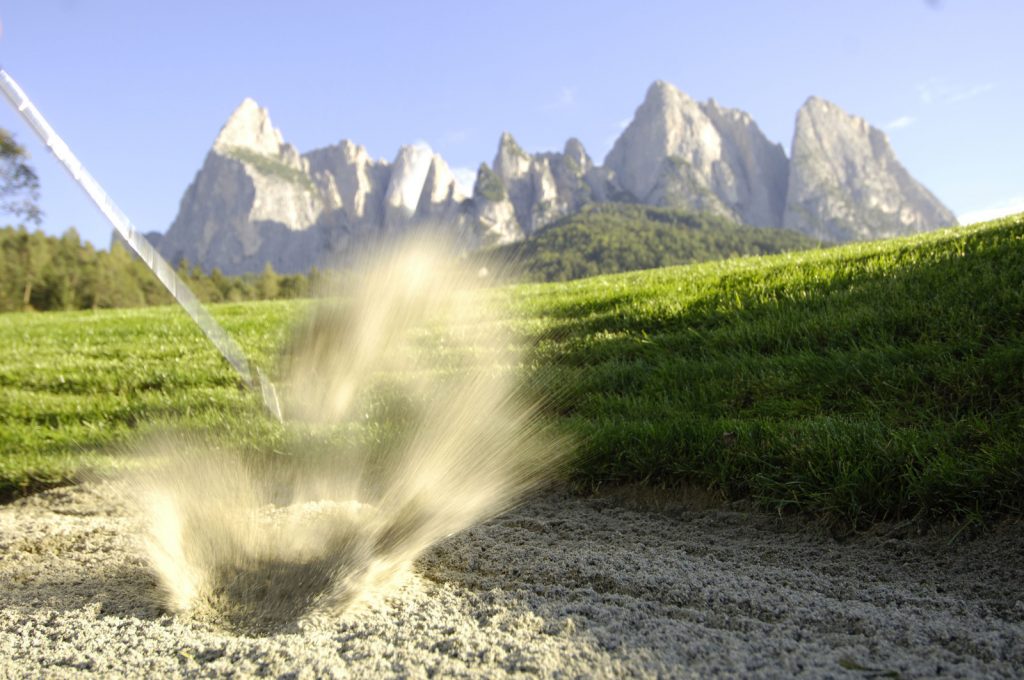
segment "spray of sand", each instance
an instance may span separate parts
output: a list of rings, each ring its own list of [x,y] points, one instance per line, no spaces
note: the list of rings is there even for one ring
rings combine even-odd
[[[538,389],[523,387],[518,341],[509,331],[502,309],[478,289],[476,273],[461,268],[455,259],[420,238],[370,256],[344,286],[331,291],[295,329],[282,355],[279,379],[287,427],[301,429],[309,448],[257,459],[177,437],[158,446],[131,483],[148,527],[146,546],[168,607],[236,627],[254,630],[274,629],[314,612],[336,612],[383,591],[427,546],[505,509],[548,476],[567,450],[567,443],[548,432],[539,419]]]

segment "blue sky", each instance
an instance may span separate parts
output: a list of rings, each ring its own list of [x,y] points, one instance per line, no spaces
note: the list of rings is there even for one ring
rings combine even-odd
[[[454,167],[469,171],[494,156],[500,132],[508,129],[528,151],[560,149],[568,137],[577,136],[599,163],[656,78],[669,81],[692,96],[749,111],[769,138],[789,148],[796,111],[809,95],[822,96],[887,131],[897,155],[911,173],[963,218],[1024,209],[1024,92],[1023,3],[1017,0],[848,0],[677,2],[534,1],[500,2],[276,2],[213,0],[156,3],[122,0],[23,0],[0,3],[0,63],[15,77],[88,168],[141,230],[165,231],[223,122],[247,95],[269,108],[274,124],[300,152],[349,139],[366,146],[373,157],[392,159],[401,144],[426,141]],[[111,228],[5,103],[0,110],[0,123],[28,148],[41,178],[45,231],[58,234],[72,224],[95,245],[107,247]]]

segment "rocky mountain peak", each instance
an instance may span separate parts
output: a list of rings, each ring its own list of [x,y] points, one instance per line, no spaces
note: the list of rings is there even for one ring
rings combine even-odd
[[[777,227],[782,225],[789,170],[789,164],[783,147],[769,141],[748,113],[739,109],[727,108],[711,99],[700,107],[721,139],[721,155],[717,165],[712,163],[712,177],[709,184],[724,203],[742,222],[758,226]]]
[[[835,104],[823,98],[813,95],[807,98],[801,108],[801,111],[813,112],[814,111],[839,113],[846,114],[843,110]]]
[[[702,107],[709,116],[729,120],[734,123],[746,126],[752,125],[756,125],[749,113],[738,109],[732,109],[721,106],[712,96]]]
[[[507,184],[523,177],[529,172],[531,158],[516,141],[508,131],[502,133],[493,164],[493,170]]]
[[[367,163],[371,161],[370,157],[365,147],[347,139],[343,139],[334,147],[346,161],[352,163]]]
[[[385,226],[394,227],[408,221],[417,209],[432,162],[434,154],[431,148],[424,144],[414,144],[401,147],[391,167],[391,173],[385,197]]]
[[[799,127],[801,118],[804,118],[804,126],[811,125],[820,125],[855,129],[864,134],[868,134],[872,128],[866,120],[861,117],[850,114],[834,103],[816,96],[811,96],[805,102],[797,114]]]
[[[690,99],[683,92],[671,84],[661,80],[656,80],[649,87],[646,93],[644,101],[640,108],[664,108],[668,106],[676,105],[681,98]]]
[[[784,226],[830,241],[841,242],[857,239],[888,237],[913,233],[937,227],[956,224],[955,216],[926,189],[912,178],[896,158],[884,133],[870,125],[862,118],[849,114],[833,103],[817,97],[810,97],[797,114],[791,156],[791,169],[785,209]]]
[[[517,142],[512,134],[507,131],[503,131],[500,137],[499,144],[499,149],[506,149],[511,153],[518,155],[524,156],[528,155]]]
[[[723,136],[699,104],[676,88],[663,81],[656,81],[648,90],[644,101],[605,159],[605,167],[613,173],[616,184],[637,202],[684,207],[714,212],[735,219],[739,218],[732,205],[737,199],[732,188],[736,170],[723,161]]]
[[[440,154],[434,153],[431,159],[428,172],[425,179],[420,199],[419,210],[432,210],[435,206],[443,205],[447,208],[450,203],[457,204],[468,198],[462,191],[454,173]]]
[[[275,156],[279,154],[284,143],[283,135],[272,125],[268,111],[251,98],[246,98],[234,111],[219,133],[213,145],[214,150],[221,153],[233,148],[249,150],[257,153]]]
[[[523,232],[516,218],[515,210],[504,182],[486,163],[481,163],[478,169],[473,192],[472,205],[478,231],[477,237],[478,245],[484,246],[511,242],[522,238]]]
[[[471,198],[465,197],[446,162],[425,145],[402,146],[393,162],[372,159],[365,148],[347,140],[300,155],[272,125],[268,111],[248,97],[232,113],[184,197],[176,220],[160,242],[160,251],[173,262],[183,257],[208,269],[216,266],[228,273],[259,271],[268,260],[282,272],[306,271],[311,265],[349,252],[362,241],[427,225],[444,225],[466,249],[523,239],[594,202],[627,201],[713,212],[750,225],[788,228],[835,242],[890,236],[956,223],[954,216],[899,165],[884,133],[822,98],[810,97],[798,113],[790,159],[781,145],[769,142],[748,113],[723,106],[712,98],[701,104],[666,81],[655,81],[602,165],[595,165],[578,139],[570,138],[561,150],[528,154],[508,131],[501,134],[492,167],[481,163]]]
[[[569,162],[574,164],[585,172],[592,166],[592,162],[583,145],[579,139],[572,137],[566,141],[563,151],[564,158]]]

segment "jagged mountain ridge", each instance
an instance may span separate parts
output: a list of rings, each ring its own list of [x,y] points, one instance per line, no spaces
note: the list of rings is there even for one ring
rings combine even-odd
[[[954,215],[900,166],[883,133],[835,105],[812,96],[797,114],[791,157],[765,137],[748,113],[719,106],[713,99],[701,104],[666,82],[653,82],[634,117],[600,166],[595,164],[579,140],[570,138],[561,152],[526,153],[508,132],[502,134],[492,165],[481,163],[471,195],[463,191],[445,160],[424,145],[403,146],[392,162],[371,159],[365,148],[347,140],[301,155],[271,123],[268,111],[246,98],[222,128],[196,177],[183,196],[177,218],[157,246],[172,263],[185,258],[209,271],[216,266],[229,275],[260,270],[268,261],[280,272],[297,272],[342,257],[361,243],[429,225],[444,230],[467,250],[526,239],[541,228],[592,203],[622,201],[710,212],[752,226],[789,228],[816,238],[837,242],[905,234],[957,223]]]
[[[837,106],[820,98],[811,97],[797,115],[790,165],[789,182],[783,225],[822,240],[839,242],[896,236],[956,223],[955,217],[931,192],[914,180],[896,158],[884,133],[868,124],[865,120],[849,115]]]
[[[344,253],[355,240],[363,240],[381,232],[405,228],[411,221],[428,215],[440,221],[466,201],[444,159],[422,146],[403,146],[393,163],[371,159],[365,148],[347,140],[303,155],[284,141],[280,132],[272,126],[268,111],[247,98],[222,128],[193,183],[182,198],[178,216],[158,245],[163,255],[174,262],[184,258],[209,270],[216,266],[229,275],[260,270],[267,261],[281,272],[306,271],[325,255]]]

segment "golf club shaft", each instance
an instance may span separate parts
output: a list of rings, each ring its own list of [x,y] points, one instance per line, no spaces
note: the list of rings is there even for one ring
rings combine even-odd
[[[250,388],[259,389],[269,411],[280,420],[281,416],[275,388],[257,368],[255,379],[249,362],[241,348],[209,313],[170,265],[137,229],[96,180],[92,177],[63,140],[53,129],[17,83],[5,70],[0,69],[0,89],[11,104],[95,204],[117,231],[194,321],[227,361],[231,364]]]

